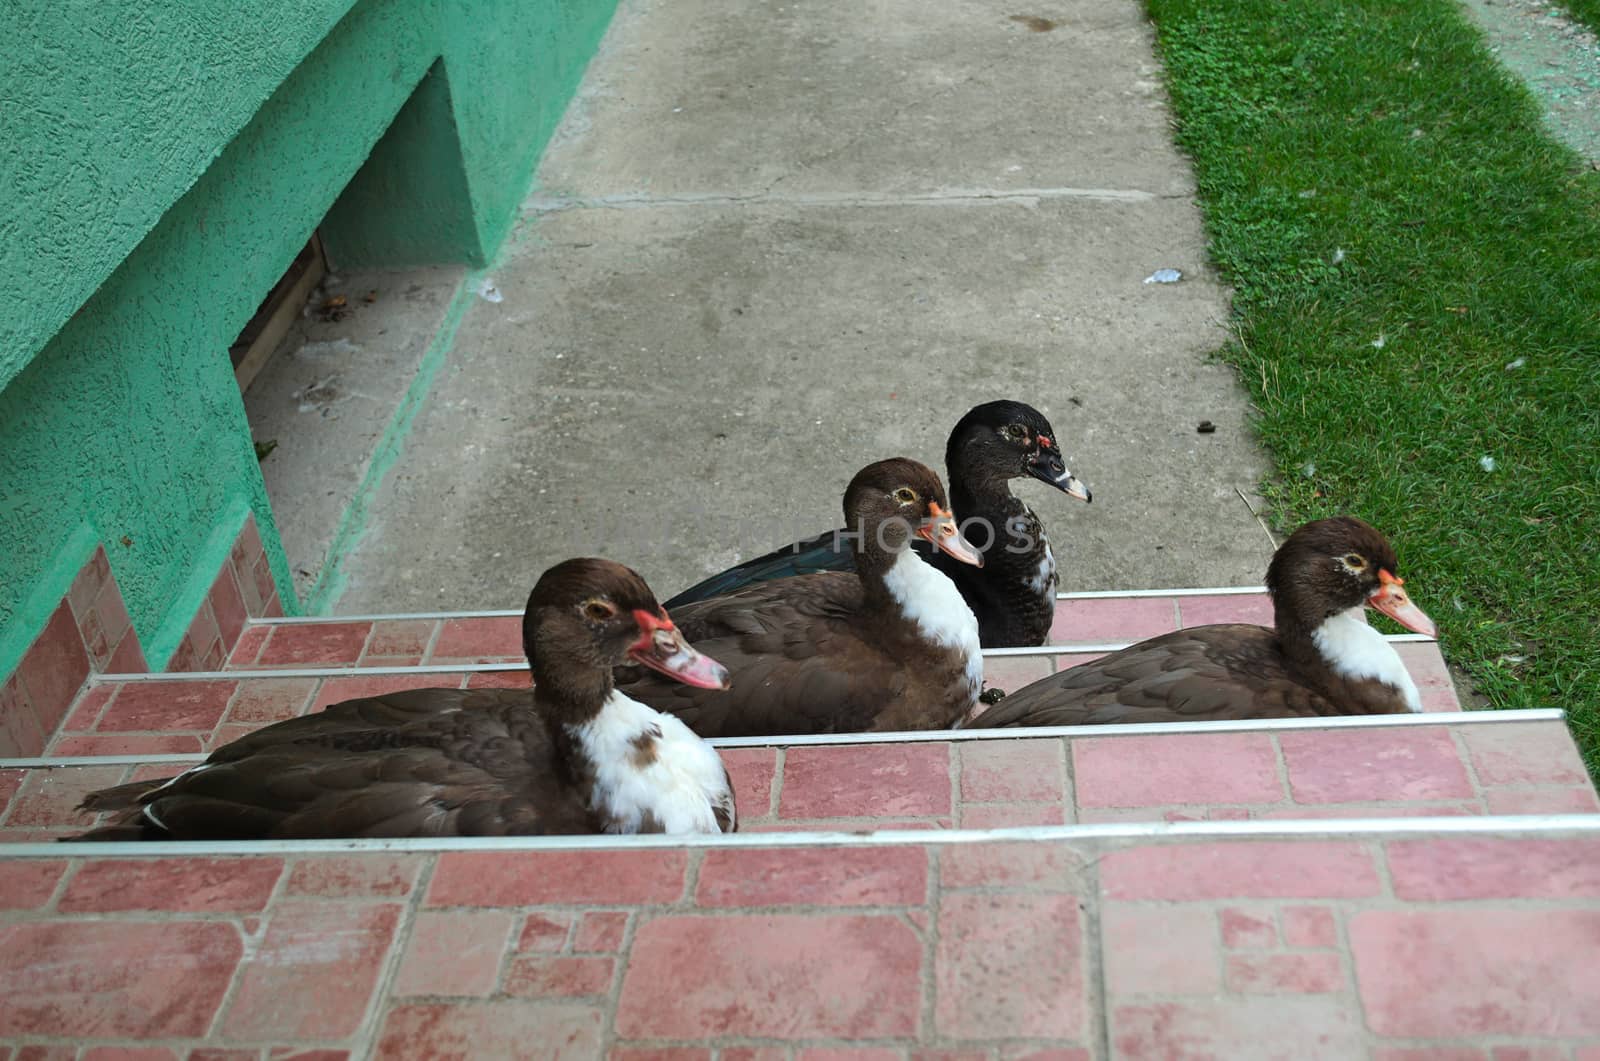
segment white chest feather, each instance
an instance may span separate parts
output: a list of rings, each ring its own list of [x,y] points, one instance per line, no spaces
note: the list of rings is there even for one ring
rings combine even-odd
[[[920,633],[930,641],[962,651],[966,657],[966,670],[973,698],[981,690],[983,663],[977,620],[956,586],[947,576],[922,560],[914,550],[906,549],[901,552],[885,576],[885,585],[905,617],[916,625]]]
[[[1366,621],[1364,606],[1359,606],[1327,618],[1312,634],[1313,643],[1333,670],[1342,677],[1349,679],[1372,678],[1399,690],[1411,711],[1420,713],[1421,705],[1418,690],[1398,654],[1386,639]]]
[[[720,832],[716,809],[723,808],[732,829],[733,797],[725,768],[715,750],[674,716],[662,714],[614,690],[596,717],[570,731],[596,766],[596,782],[590,806],[606,820],[607,832],[632,833],[655,827],[668,834]]]
[[[1043,547],[1036,571],[1029,579],[1027,583],[1029,590],[1053,607],[1058,580],[1057,576],[1058,572],[1056,560],[1050,547],[1041,530],[1040,541]]]

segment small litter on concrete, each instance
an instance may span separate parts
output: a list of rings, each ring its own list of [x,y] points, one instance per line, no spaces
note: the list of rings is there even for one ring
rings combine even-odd
[[[1182,278],[1182,274],[1180,270],[1172,268],[1163,268],[1157,270],[1143,280],[1145,284],[1157,283],[1162,284],[1170,284],[1179,282]]]
[[[1512,371],[1520,369],[1524,367],[1527,359],[1518,357],[1504,366],[1506,371]]]
[[[479,283],[476,288],[476,293],[486,301],[493,303],[501,303],[504,297],[491,278],[485,277]]]
[[[1210,434],[1216,432],[1216,426],[1211,420],[1202,420],[1197,427],[1197,432],[1203,434]]]
[[[1481,457],[1478,463],[1483,471],[1493,473],[1497,468],[1497,461],[1491,456],[1486,455]]]

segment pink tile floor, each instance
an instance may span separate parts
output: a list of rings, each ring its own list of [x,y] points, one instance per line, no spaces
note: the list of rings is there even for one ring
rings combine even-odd
[[[0,1057],[165,1058],[407,1057],[876,1058],[1588,1058],[1599,1048],[1600,835],[1496,835],[1432,838],[1125,840],[552,852],[473,852],[112,859],[79,856],[0,861],[0,982]]]

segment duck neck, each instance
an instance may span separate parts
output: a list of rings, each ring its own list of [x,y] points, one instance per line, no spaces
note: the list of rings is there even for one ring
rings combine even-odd
[[[1038,564],[1038,557],[1047,547],[1036,518],[1023,501],[1011,492],[1008,479],[1000,478],[969,479],[952,474],[951,501],[956,518],[965,526],[969,520],[980,520],[980,525],[972,530],[969,540],[984,556],[985,566],[994,568],[991,572],[1032,571]]]
[[[544,669],[538,674],[533,695],[535,708],[544,721],[556,751],[556,761],[570,781],[591,786],[594,780],[596,759],[591,749],[585,746],[582,737],[587,725],[601,715],[614,690],[613,671],[608,667],[567,670]]]
[[[914,549],[906,548],[894,553],[858,554],[858,573],[862,579],[868,610],[895,617],[903,626],[914,630],[919,639],[968,653],[981,660],[977,623],[972,611],[951,579],[922,559]]]
[[[1384,688],[1377,706],[1397,707],[1414,712],[1421,710],[1420,695],[1401,658],[1385,637],[1368,623],[1362,604],[1309,621],[1281,598],[1275,601],[1275,622],[1283,650],[1304,679],[1335,702],[1360,706],[1351,699],[1371,700],[1358,692],[1366,683],[1375,682]]]

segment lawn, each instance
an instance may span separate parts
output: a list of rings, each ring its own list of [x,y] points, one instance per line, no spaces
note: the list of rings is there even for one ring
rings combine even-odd
[[[1600,0],[1560,0],[1559,6],[1575,19],[1584,23],[1593,30],[1600,34]]]
[[[1600,767],[1600,175],[1543,133],[1533,99],[1493,60],[1451,0],[1147,0],[1167,69],[1180,144],[1194,159],[1214,259],[1235,290],[1235,339],[1219,354],[1237,367],[1258,408],[1257,431],[1276,462],[1276,476],[1266,487],[1280,529],[1338,511],[1359,514],[1390,534],[1415,597],[1439,623],[1444,653],[1495,707],[1564,706],[1593,773]]]

